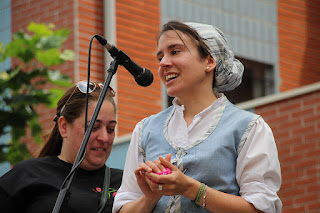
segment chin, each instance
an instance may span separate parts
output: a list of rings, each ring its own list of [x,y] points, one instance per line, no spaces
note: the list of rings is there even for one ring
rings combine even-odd
[[[167,94],[168,96],[173,97],[178,97],[178,95],[180,92],[182,88],[180,87],[175,86],[174,88],[173,86],[171,87],[166,88]]]
[[[82,164],[84,165],[80,167],[86,170],[93,171],[91,170],[96,170],[104,166],[106,161],[105,160],[106,159],[101,160],[97,160],[85,162],[87,163],[86,164]]]
[[[176,97],[176,92],[172,90],[168,89],[170,90],[167,90],[167,95],[170,97]]]
[[[100,160],[102,161],[97,161],[94,163],[92,163],[92,165],[99,168],[103,166],[106,162],[106,160]]]

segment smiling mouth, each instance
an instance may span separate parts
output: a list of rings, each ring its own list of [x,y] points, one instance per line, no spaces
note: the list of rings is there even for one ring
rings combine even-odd
[[[178,77],[178,75],[176,74],[172,74],[165,76],[165,79],[167,82],[172,80]]]
[[[94,148],[91,150],[98,151],[105,151],[105,149],[103,148]]]

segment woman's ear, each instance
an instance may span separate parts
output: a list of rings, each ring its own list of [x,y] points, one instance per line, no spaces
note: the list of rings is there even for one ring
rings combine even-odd
[[[67,138],[67,128],[68,124],[66,120],[63,116],[60,116],[58,120],[58,125],[60,134],[62,137],[63,138]]]
[[[216,66],[216,63],[214,58],[210,55],[209,55],[207,59],[207,61],[206,72],[210,72],[213,71]]]

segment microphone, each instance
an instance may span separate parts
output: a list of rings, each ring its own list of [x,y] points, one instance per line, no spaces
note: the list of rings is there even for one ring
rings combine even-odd
[[[141,67],[132,60],[130,58],[127,54],[122,51],[118,49],[113,45],[109,43],[108,42],[105,38],[99,35],[95,35],[95,37],[99,42],[99,43],[107,49],[113,59],[117,58],[119,64],[124,66],[134,77],[136,82],[141,86],[149,86],[153,81],[153,75],[151,71],[145,68]]]

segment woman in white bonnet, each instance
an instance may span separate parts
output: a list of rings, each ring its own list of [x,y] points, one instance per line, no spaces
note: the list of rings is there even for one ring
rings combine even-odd
[[[282,204],[277,194],[281,184],[280,166],[276,146],[272,132],[261,116],[239,109],[229,102],[222,92],[233,90],[240,84],[244,68],[240,61],[234,58],[234,54],[229,49],[223,33],[218,29],[210,25],[194,23],[183,23],[176,21],[171,21],[164,25],[159,35],[157,57],[159,61],[159,75],[166,89],[169,96],[174,97],[173,105],[159,113],[144,119],[135,126],[126,160],[122,184],[116,196],[113,211],[118,212],[224,212],[281,212]],[[167,175],[159,175],[155,173],[167,171]]]

